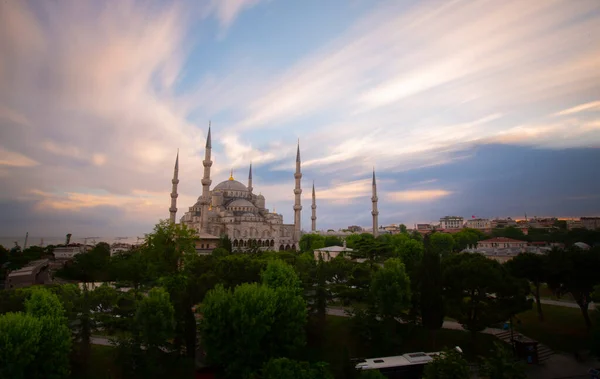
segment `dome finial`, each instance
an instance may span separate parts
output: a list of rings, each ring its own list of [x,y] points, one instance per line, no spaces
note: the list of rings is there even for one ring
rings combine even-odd
[[[233,169],[231,169],[230,174],[229,180],[232,181],[234,180],[233,175]]]

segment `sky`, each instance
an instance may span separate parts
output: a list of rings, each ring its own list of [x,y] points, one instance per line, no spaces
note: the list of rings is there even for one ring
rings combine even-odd
[[[600,21],[600,3],[596,0],[397,0],[303,0],[109,1],[75,0],[45,1],[0,1],[0,236],[31,235],[140,235],[151,230],[158,220],[168,218],[173,165],[179,148],[179,219],[201,194],[202,162],[209,121],[212,125],[212,185],[227,179],[232,168],[236,179],[246,183],[249,163],[253,164],[253,191],[265,195],[267,207],[282,214],[286,223],[293,223],[295,144],[300,143],[303,176],[302,223],[305,230],[310,226],[311,185],[316,186],[318,229],[371,224],[371,171],[375,168],[378,181],[380,224],[433,222],[446,215],[489,217],[554,216],[569,217],[600,215]]]

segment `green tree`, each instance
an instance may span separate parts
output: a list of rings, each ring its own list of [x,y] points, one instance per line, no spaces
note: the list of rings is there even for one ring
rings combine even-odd
[[[325,237],[318,234],[312,233],[308,233],[301,236],[299,243],[299,245],[301,252],[308,252],[312,253],[314,249],[317,249],[325,247]]]
[[[228,235],[224,233],[219,239],[218,248],[226,250],[229,254],[233,252],[232,242]]]
[[[174,310],[169,298],[169,294],[162,288],[157,287],[150,290],[147,296],[143,298],[138,302],[135,317],[135,323],[139,329],[141,341],[148,351],[158,352],[160,349],[168,346],[168,340],[173,336],[175,327]]]
[[[589,305],[592,301],[592,294],[596,285],[600,284],[600,277],[597,272],[600,272],[600,249],[596,248],[588,250],[582,250],[576,247],[573,247],[565,250],[559,249],[554,249],[548,253],[547,261],[548,285],[557,295],[568,293],[571,294],[579,306],[587,328],[591,328],[592,325],[588,310]]]
[[[420,307],[422,324],[430,331],[433,341],[435,347],[435,340],[436,332],[442,327],[445,313],[443,294],[442,272],[440,256],[437,252],[433,252],[428,242],[428,237],[426,237],[426,247],[419,273],[417,285],[418,285],[420,296]]]
[[[434,360],[425,366],[424,371],[423,379],[466,379],[470,378],[470,375],[468,363],[458,351],[454,350],[445,350],[438,356],[434,357]]]
[[[174,224],[166,220],[161,220],[155,227],[152,233],[146,235],[144,243],[141,248],[142,254],[146,256],[148,263],[148,270],[151,277],[157,279],[162,276],[168,275],[178,271],[189,261],[197,257],[195,246],[196,233],[194,229],[189,228],[184,224]]]
[[[454,246],[454,239],[452,235],[447,233],[435,232],[430,235],[430,242],[432,251],[437,253],[443,256],[450,254],[453,250]]]
[[[509,260],[506,264],[507,269],[514,277],[526,279],[534,286],[533,294],[536,302],[538,317],[540,321],[544,320],[540,299],[540,285],[545,282],[547,278],[546,269],[546,256],[532,253],[522,253]]]
[[[477,253],[461,253],[450,256],[442,262],[444,268],[442,276],[447,309],[449,315],[457,320],[466,329],[472,332],[478,332],[493,324],[507,320],[512,315],[531,307],[531,303],[527,301],[526,296],[529,291],[527,283],[521,282],[510,276],[503,266],[497,262]]]
[[[337,236],[325,236],[324,241],[324,247],[337,246],[342,246],[343,242],[341,238]]]
[[[0,378],[24,379],[30,377],[34,374],[31,370],[36,358],[40,355],[39,350],[42,331],[42,323],[38,318],[20,313],[7,313],[0,316],[0,363]]]
[[[262,379],[333,379],[333,376],[328,369],[328,364],[321,362],[314,364],[310,364],[307,362],[301,362],[289,359],[290,358],[276,358],[268,361],[262,368]]]
[[[378,370],[366,370],[361,372],[359,376],[359,379],[384,379],[388,378],[384,375]]]
[[[388,319],[392,319],[400,316],[409,307],[411,297],[410,284],[410,280],[405,270],[405,267],[401,260],[396,258],[392,258],[385,261],[383,269],[376,272],[373,277],[371,285],[372,296],[377,313],[383,317]]]
[[[520,240],[526,241],[527,239],[527,235],[526,237],[522,230],[516,227],[512,226],[507,226],[509,227],[500,228],[496,228],[492,230],[492,236],[495,237],[503,237]]]
[[[260,369],[265,362],[274,357],[293,355],[304,343],[304,326],[306,322],[306,306],[303,299],[288,289],[276,289],[255,283],[238,285],[232,292],[220,285],[208,292],[200,308],[201,318],[199,328],[207,359],[211,363],[225,368],[226,376],[232,378],[243,378]]]
[[[485,234],[479,230],[470,228],[465,228],[460,231],[454,234],[453,233],[454,243],[454,251],[459,252],[470,246],[476,246],[477,242],[486,238]]]
[[[38,319],[41,325],[40,339],[38,343],[39,351],[31,368],[36,372],[32,377],[49,378],[63,378],[69,375],[70,369],[71,333],[67,325],[67,319],[65,316],[65,312],[58,297],[46,289],[42,288],[35,288],[31,290],[31,297],[25,301],[26,313]]]
[[[527,377],[525,373],[525,366],[522,361],[515,359],[513,353],[500,342],[494,342],[494,352],[485,358],[483,359],[480,371],[480,375],[487,379],[524,379]]]
[[[297,294],[300,294],[302,289],[301,282],[293,267],[283,261],[277,260],[272,260],[267,263],[266,269],[261,274],[262,283],[274,289],[282,288],[286,288]]]
[[[408,234],[408,232],[407,228],[405,224],[400,224],[399,227],[400,233],[404,234]]]

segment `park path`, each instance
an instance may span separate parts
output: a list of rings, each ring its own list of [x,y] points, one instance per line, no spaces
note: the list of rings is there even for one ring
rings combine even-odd
[[[541,304],[559,306],[579,309],[579,305],[577,303],[570,301],[555,300],[542,298],[540,300]],[[595,309],[595,305],[594,303],[590,303],[588,307],[590,311]],[[536,300],[532,298],[534,301]]]

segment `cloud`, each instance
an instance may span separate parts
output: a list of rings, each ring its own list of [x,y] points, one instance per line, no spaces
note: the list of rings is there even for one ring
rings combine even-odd
[[[203,148],[209,119],[213,119],[213,184],[226,179],[231,166],[244,178],[250,160],[255,164],[255,189],[262,189],[268,201],[291,212],[296,137],[301,137],[304,177],[316,180],[319,209],[335,210],[346,221],[370,216],[356,211],[359,206],[369,208],[370,184],[368,178],[372,167],[389,176],[470,161],[477,146],[497,143],[558,149],[600,145],[599,121],[596,114],[600,84],[600,47],[593,38],[600,33],[600,4],[594,0],[474,2],[466,1],[386,2],[338,25],[351,25],[346,30],[315,24],[322,46],[264,44],[260,49],[247,48],[245,40],[260,37],[260,29],[278,30],[278,42],[299,39],[298,31],[282,27],[287,21],[280,5],[269,9],[273,18],[252,11],[253,23],[265,23],[263,29],[240,23],[240,30],[231,27],[240,13],[258,5],[259,1],[163,2],[149,3],[130,0],[110,2],[100,8],[94,1],[64,1],[51,5],[22,1],[0,2],[0,200],[4,205],[17,198],[27,203],[30,220],[38,212],[71,212],[92,217],[96,209],[103,224],[151,224],[168,214],[170,183],[176,150],[180,148],[180,211],[192,204],[201,192]],[[411,197],[392,179],[381,182],[381,198],[388,192]],[[212,23],[197,24],[215,16],[228,38],[212,41]],[[23,194],[23,188],[37,188],[38,194]],[[400,214],[392,205],[386,212]],[[423,191],[415,183],[407,188]],[[320,220],[339,221],[322,215]]]
[[[228,28],[235,20],[241,12],[245,9],[251,8],[260,2],[260,0],[211,0],[208,11],[216,13],[216,15],[220,23],[223,28]]]
[[[22,154],[15,152],[10,151],[0,146],[0,166],[25,167],[29,167],[38,165],[39,163],[28,157]]]
[[[445,190],[439,189],[434,190],[413,190],[390,192],[386,194],[387,200],[394,202],[424,202],[436,200],[446,197],[452,194],[453,192]]]
[[[581,112],[590,111],[600,111],[600,101],[592,101],[594,102],[590,102],[582,104],[563,110],[554,114],[556,116],[562,116],[569,115]]]

